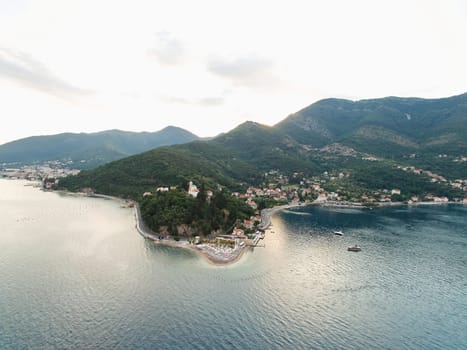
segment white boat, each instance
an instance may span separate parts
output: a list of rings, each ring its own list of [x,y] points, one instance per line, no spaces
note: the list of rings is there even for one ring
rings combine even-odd
[[[342,236],[344,233],[343,232],[339,230],[340,231],[334,231],[332,232],[336,235]]]

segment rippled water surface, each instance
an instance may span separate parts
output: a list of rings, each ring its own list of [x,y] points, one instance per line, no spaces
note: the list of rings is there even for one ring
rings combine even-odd
[[[387,349],[467,349],[467,208],[463,206],[402,207],[373,210],[303,208],[285,211],[275,217],[262,247],[250,252],[237,264],[226,267],[213,267],[189,251],[157,246],[143,239],[135,230],[132,210],[108,200],[74,197],[42,192],[34,188],[24,186],[25,182],[0,180],[0,349],[74,349],[89,348],[114,349]],[[347,246],[361,244],[362,252],[347,252]],[[332,230],[343,230],[344,236],[333,235]]]

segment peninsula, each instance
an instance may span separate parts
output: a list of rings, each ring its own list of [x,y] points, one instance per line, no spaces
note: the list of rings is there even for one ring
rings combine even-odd
[[[178,237],[166,236],[156,233],[146,226],[142,219],[140,207],[138,203],[134,203],[135,215],[135,226],[137,230],[143,237],[152,241],[156,244],[160,244],[177,248],[188,249],[196,253],[210,263],[216,265],[226,265],[234,263],[240,260],[246,249],[252,245],[251,242],[247,245],[244,240],[240,241],[240,237],[236,239],[232,237],[230,240],[225,239],[201,240],[201,237],[197,236],[193,239],[182,238]]]

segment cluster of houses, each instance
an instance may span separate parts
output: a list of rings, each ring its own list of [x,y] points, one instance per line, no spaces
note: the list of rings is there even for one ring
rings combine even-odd
[[[400,166],[396,167],[406,172],[411,172],[418,175],[422,175],[423,174],[429,177],[431,182],[436,183],[436,182],[440,182],[449,184],[452,188],[461,189],[465,191],[467,191],[467,179],[448,180],[444,177],[433,172],[413,167],[414,166],[405,167]]]
[[[260,188],[250,187],[242,194],[236,192],[232,194],[243,200],[255,209],[257,208],[254,199],[258,197],[271,199],[279,202],[296,203],[301,201],[305,202],[316,201],[314,202],[339,201],[344,199],[337,193],[333,192],[329,192],[322,188],[322,184],[330,180],[330,181],[347,178],[351,175],[346,172],[341,172],[337,174],[331,174],[326,171],[321,177],[314,177],[311,179],[305,179],[301,173],[294,173],[290,176],[295,180],[291,184],[289,177],[282,175],[276,170],[271,170],[267,174],[269,181],[267,188]]]
[[[245,200],[247,204],[249,204],[253,209],[257,210],[257,205],[254,199],[258,197],[269,198],[279,201],[285,201],[288,199],[288,195],[287,191],[283,191],[279,188],[274,188],[272,184],[270,188],[266,188],[260,189],[262,188],[249,187],[245,193],[233,192],[232,195],[241,199]]]
[[[35,165],[25,165],[17,168],[9,167],[5,165],[0,167],[0,178],[16,179],[20,179],[34,181],[43,181],[44,187],[47,188],[51,188],[54,184],[58,183],[58,179],[70,175],[77,175],[81,170],[67,168],[63,162],[57,161],[49,161]]]
[[[310,179],[302,178],[302,174],[294,173],[292,177],[301,179],[298,182],[295,178],[294,184],[290,184],[287,176],[282,175],[276,170],[272,170],[267,174],[269,181],[267,188],[261,188],[249,187],[245,193],[232,193],[237,197],[246,201],[252,208],[257,209],[255,198],[260,197],[273,199],[279,201],[285,201],[292,203],[301,201],[308,202],[313,201],[318,203],[335,202],[340,202],[341,204],[352,203],[389,203],[394,201],[395,197],[397,202],[402,194],[402,190],[397,188],[387,189],[382,189],[353,197],[351,193],[338,191],[334,192],[325,190],[322,186],[329,181],[341,180],[349,177],[350,173],[346,172],[330,173],[326,171],[320,176],[314,177]],[[432,182],[441,182],[449,184],[452,188],[461,189],[467,192],[467,180],[461,179],[450,181],[438,174],[413,167],[406,167],[398,166],[399,169],[417,174],[424,174],[430,177]],[[409,204],[424,201],[428,201],[442,203],[449,202],[449,198],[444,196],[435,196],[428,193],[425,197],[411,196],[407,201]]]
[[[233,230],[231,238],[246,238],[247,233],[253,232],[261,221],[261,217],[258,208],[258,199],[276,200],[278,204],[285,203],[313,202],[318,203],[338,202],[342,204],[375,203],[389,203],[402,194],[401,189],[396,188],[379,190],[349,198],[352,194],[338,190],[334,192],[325,190],[322,186],[329,181],[343,180],[351,175],[347,172],[331,173],[326,171],[322,175],[307,179],[300,173],[295,173],[291,175],[294,181],[290,181],[289,177],[281,174],[276,170],[270,170],[265,176],[267,185],[262,187],[248,187],[244,193],[233,192],[232,195],[243,200],[256,211],[255,216],[238,224]],[[461,179],[450,181],[438,174],[413,167],[407,167],[397,166],[401,170],[418,174],[424,174],[430,177],[432,182],[440,182],[447,183],[454,188],[461,189],[467,192],[467,180]],[[423,197],[412,196],[407,200],[409,204],[425,201],[444,203],[449,202],[449,198],[444,196],[439,197],[429,194]],[[194,183],[190,182],[187,190],[188,194],[196,198],[200,191]],[[161,187],[155,191],[160,192],[168,191],[173,188]],[[209,199],[213,194],[209,189],[206,193]],[[153,195],[150,191],[143,195]],[[467,202],[467,198],[462,201]]]

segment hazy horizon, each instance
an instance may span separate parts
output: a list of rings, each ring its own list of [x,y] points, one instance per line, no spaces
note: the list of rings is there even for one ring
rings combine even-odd
[[[347,1],[290,1],[286,5],[264,1],[240,1],[228,4],[205,0],[194,3],[179,1],[167,2],[143,0],[135,2],[92,1],[20,0],[15,2],[0,0],[0,112],[7,122],[0,134],[0,144],[34,135],[48,135],[66,132],[95,132],[112,129],[131,131],[156,131],[170,125],[181,127],[201,137],[211,137],[228,131],[247,120],[273,125],[287,116],[321,99],[334,97],[356,100],[391,96],[433,98],[447,97],[464,93],[467,85],[467,5],[460,0],[442,1],[386,1],[377,3],[367,0]]]
[[[222,134],[227,133],[247,121],[256,122],[255,120],[245,120],[236,125],[232,128],[218,133],[214,135],[201,136],[190,130],[182,126],[174,125],[166,125],[159,129],[155,130],[125,130],[117,128],[111,128],[103,130],[89,131],[90,132],[82,131],[64,131],[56,133],[43,134],[33,135],[29,135],[16,139],[0,143],[0,146],[12,142],[20,140],[31,137],[50,136],[67,133],[78,134],[86,133],[86,134],[107,132],[110,131],[118,131],[138,133],[151,133],[158,132],[170,127],[180,128],[186,131],[190,132],[196,136],[205,139],[214,138]],[[460,95],[467,94],[467,92],[456,95],[450,96],[442,96],[437,98],[447,98]],[[410,96],[409,98],[419,98],[426,99],[428,98],[417,96]],[[401,97],[399,96],[386,96],[381,98],[390,97]],[[264,125],[273,126],[275,125],[270,125],[262,123]],[[351,100],[355,102],[361,100]],[[298,111],[290,112],[292,113],[299,112]],[[310,105],[303,107],[304,109]],[[286,116],[282,119],[284,119],[288,117]],[[436,97],[432,99],[437,99]],[[282,120],[281,118],[278,122]]]

